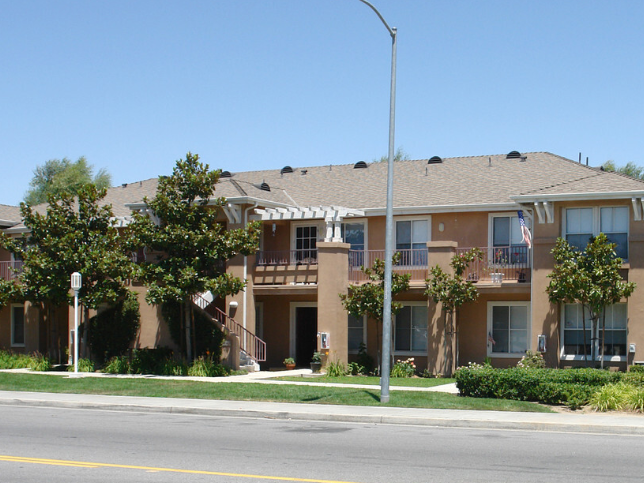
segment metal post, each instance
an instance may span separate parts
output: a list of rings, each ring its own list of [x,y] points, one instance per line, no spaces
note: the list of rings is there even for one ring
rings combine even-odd
[[[78,359],[79,355],[78,342],[78,292],[76,289],[75,294],[74,309],[75,313],[74,336],[74,372],[78,374]]]
[[[391,308],[392,296],[391,292],[392,284],[393,231],[393,192],[394,158],[395,112],[396,66],[397,31],[395,27],[391,28],[373,5],[365,0],[359,0],[367,5],[376,13],[387,29],[392,39],[392,53],[391,76],[389,131],[388,169],[387,184],[385,258],[383,317],[383,331],[381,373],[381,403],[389,403],[389,388],[391,353]]]
[[[74,314],[75,318],[74,327],[74,372],[78,374],[78,359],[79,355],[78,338],[78,297],[79,291],[82,286],[82,275],[78,272],[74,272],[71,276],[71,287],[74,291]]]

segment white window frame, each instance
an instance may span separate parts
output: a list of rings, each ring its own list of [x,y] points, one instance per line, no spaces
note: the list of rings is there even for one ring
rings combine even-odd
[[[588,323],[591,324],[590,331],[590,337],[596,339],[589,341],[591,348],[591,354],[588,354],[588,361],[601,361],[601,346],[600,342],[601,332],[601,317],[596,326],[594,326],[592,321],[588,319]],[[565,305],[581,305],[579,304],[562,304],[560,310],[560,338],[561,342],[560,355],[560,360],[573,361],[584,361],[584,355],[565,354],[565,346],[564,342],[565,330]],[[615,355],[607,355],[603,356],[604,362],[626,362],[628,358],[628,349],[629,345],[628,341],[629,327],[628,306],[627,302],[620,302],[613,305],[624,305],[626,309],[626,330],[625,328],[626,339],[625,354],[617,356]],[[594,352],[595,356],[591,357]],[[588,317],[587,310],[585,312]]]
[[[527,345],[526,350],[531,349],[531,335],[532,331],[531,322],[531,303],[528,301],[496,301],[492,302],[487,302],[487,328],[486,337],[487,357],[494,358],[520,358],[524,356],[526,352],[493,352],[493,345],[488,338],[490,334],[493,334],[493,308],[497,306],[511,307],[514,306],[525,306],[527,314],[527,322],[526,335]]]
[[[367,341],[367,316],[363,314],[362,319],[363,323],[362,324],[362,338],[361,342],[366,345]],[[347,345],[349,339],[348,335],[349,331],[348,321],[351,316],[349,313],[347,316]],[[351,354],[358,354],[360,350],[354,350],[348,349],[348,353]]]
[[[11,304],[11,312],[10,316],[11,322],[11,347],[25,347],[25,342],[20,343],[16,343],[15,340],[14,326],[15,322],[14,317],[14,308],[22,308],[23,318],[23,340],[27,341],[26,340],[26,325],[25,308],[24,304]]]
[[[363,224],[364,228],[364,252],[368,251],[368,218],[345,218],[341,223],[342,227],[347,224]],[[350,243],[345,241],[343,235],[343,243]],[[344,228],[341,229],[344,230]]]
[[[567,218],[568,210],[577,209],[588,209],[592,210],[593,221],[592,236],[598,236],[601,231],[601,209],[606,208],[619,208],[626,209],[627,215],[627,229],[626,234],[627,252],[628,256],[622,260],[627,263],[630,255],[630,226],[631,214],[630,207],[626,205],[606,205],[604,206],[571,206],[563,208],[562,219],[562,224],[561,231],[563,239],[567,239]],[[583,247],[578,247],[582,250],[586,248],[585,246]]]
[[[518,224],[518,214],[516,210],[512,212],[504,212],[490,213],[488,216],[488,263],[491,267],[496,266],[512,267],[515,266],[525,266],[530,263],[530,254],[526,244],[522,237],[518,243],[512,243],[512,220],[510,220],[509,247],[516,246],[526,247],[526,262],[513,262],[509,260],[503,264],[495,263],[494,257],[495,249],[501,247],[494,247],[494,222],[496,218],[512,218],[516,219]],[[531,230],[531,218],[525,217],[525,222],[528,229]]]
[[[292,263],[296,263],[297,257],[293,255],[297,249],[296,236],[297,232],[297,228],[302,227],[311,227],[315,226],[317,230],[316,243],[316,251],[317,249],[317,243],[318,243],[324,240],[324,224],[318,220],[310,220],[306,221],[300,221],[291,223],[291,249]]]
[[[398,252],[397,227],[398,222],[402,222],[409,221],[413,222],[415,221],[427,221],[426,243],[432,240],[431,216],[400,216],[394,218],[394,238],[395,236],[394,245],[394,253]],[[425,264],[405,263],[405,259],[400,261],[399,266],[420,266]],[[412,228],[411,239],[412,250],[413,248],[413,230]],[[425,260],[428,260],[428,254],[425,254]]]
[[[396,334],[396,322],[398,315],[393,317],[392,332],[392,354],[395,356],[426,356],[428,353],[428,347],[426,346],[424,350],[419,350],[397,351],[396,348],[395,334]],[[410,307],[418,306],[427,308],[427,315],[426,326],[427,340],[429,344],[429,310],[427,302],[428,301],[416,302],[411,301],[401,302],[402,307],[412,306]],[[410,344],[412,342],[410,338]]]

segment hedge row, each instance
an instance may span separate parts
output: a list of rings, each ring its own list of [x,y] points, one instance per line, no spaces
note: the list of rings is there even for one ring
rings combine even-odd
[[[487,366],[473,366],[459,368],[455,374],[457,386],[461,395],[469,397],[498,398],[527,401],[534,401],[549,404],[564,404],[574,408],[587,404],[592,394],[604,385],[618,382],[624,378],[624,374],[604,370],[584,368],[567,370],[555,369],[537,369],[519,368],[497,369]],[[631,374],[628,382],[641,384],[642,379],[639,374]]]

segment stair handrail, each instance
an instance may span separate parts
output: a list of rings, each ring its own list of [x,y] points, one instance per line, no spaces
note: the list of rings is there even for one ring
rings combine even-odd
[[[237,335],[240,339],[240,350],[256,362],[264,362],[266,359],[266,343],[250,331],[216,307],[213,307],[215,312],[213,318],[220,326]],[[204,311],[212,303],[199,294],[196,294],[193,298],[193,303]]]
[[[214,307],[215,313],[214,318],[219,322],[221,326],[226,328],[240,337],[241,350],[256,362],[262,362],[266,360],[266,343],[261,339],[226,314],[221,309]]]

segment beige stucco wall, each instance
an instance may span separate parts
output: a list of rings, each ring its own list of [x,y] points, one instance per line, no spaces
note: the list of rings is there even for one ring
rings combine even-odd
[[[330,336],[330,349],[321,351],[326,359],[348,362],[348,338],[347,313],[343,306],[339,294],[348,294],[348,252],[351,246],[345,243],[327,242],[319,242],[318,246],[318,332],[328,332]],[[317,349],[321,350],[319,337]]]

